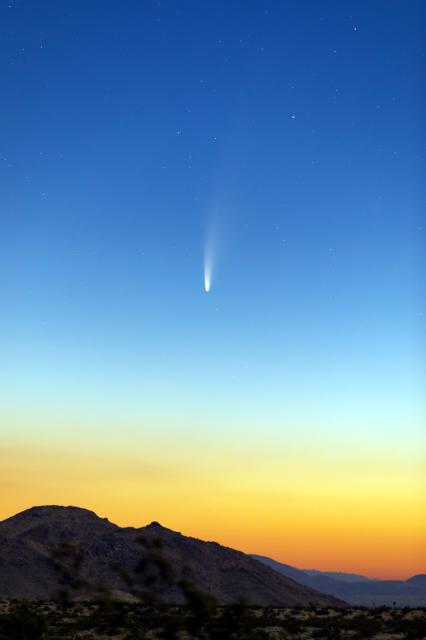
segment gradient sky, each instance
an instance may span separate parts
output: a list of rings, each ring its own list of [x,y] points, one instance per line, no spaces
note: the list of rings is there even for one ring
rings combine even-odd
[[[169,527],[306,568],[358,571],[376,577],[405,577],[426,570],[425,299],[424,293],[425,179],[424,91],[426,6],[423,0],[273,1],[262,0],[166,1],[9,0],[0,5],[2,99],[0,103],[1,134],[0,337],[1,370],[0,519],[35,504],[78,504],[122,524],[142,525],[154,519]],[[212,290],[205,294],[203,266],[206,251],[212,258]]]

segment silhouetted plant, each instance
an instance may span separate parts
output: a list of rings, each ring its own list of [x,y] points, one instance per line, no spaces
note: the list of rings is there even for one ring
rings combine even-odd
[[[259,631],[255,628],[259,625],[258,620],[253,614],[252,608],[248,606],[245,601],[241,600],[233,604],[227,606],[223,608],[220,620],[220,627],[216,627],[213,631],[212,640],[220,640],[224,637],[234,638],[240,640],[247,640],[256,639],[260,636]],[[226,632],[226,636],[222,635]]]
[[[50,560],[52,566],[59,579],[60,586],[57,594],[54,594],[55,598],[62,602],[67,602],[71,599],[72,595],[82,591],[85,588],[89,588],[89,582],[82,572],[83,562],[83,555],[78,546],[68,541],[61,541],[57,546],[52,549]]]
[[[141,536],[137,540],[143,549],[141,558],[134,568],[130,570],[116,565],[114,567],[115,571],[119,574],[131,593],[137,597],[142,602],[153,605],[161,602],[164,596],[165,592],[175,584],[175,578],[172,565],[163,554],[163,544],[162,540],[156,537],[153,538]]]
[[[39,611],[36,606],[26,601],[22,601],[12,605],[9,613],[5,614],[0,617],[0,640],[48,640],[47,629],[47,617]]]

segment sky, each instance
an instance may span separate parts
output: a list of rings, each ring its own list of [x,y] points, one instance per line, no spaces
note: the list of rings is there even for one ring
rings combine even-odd
[[[373,577],[405,578],[426,571],[425,238],[425,162],[424,93],[426,4],[421,0],[273,1],[267,0],[157,1],[9,0],[0,5],[1,76],[2,80],[0,159],[0,358],[0,519],[38,504],[72,504],[91,509],[121,525],[143,526],[154,519],[173,529],[306,568],[360,572]],[[211,290],[205,290],[205,265]]]

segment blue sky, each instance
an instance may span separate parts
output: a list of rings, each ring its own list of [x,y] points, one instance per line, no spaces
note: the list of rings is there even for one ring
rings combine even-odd
[[[174,3],[93,3],[13,2],[3,7],[3,72],[10,100],[3,101],[3,207],[4,337],[13,352],[42,357],[67,351],[95,362],[118,352],[142,372],[144,357],[189,370],[234,362],[237,370],[247,361],[271,370],[329,364],[362,369],[367,381],[372,366],[378,384],[389,385],[389,369],[406,370],[411,385],[423,333],[423,147],[421,76],[424,66],[421,21],[425,14],[421,2],[336,3]],[[206,298],[202,289],[204,236],[212,216],[219,229],[212,291]]]
[[[0,268],[3,310],[0,320],[5,416],[19,415],[22,432],[37,439],[41,433],[61,438],[60,416],[78,416],[84,432],[95,436],[108,423],[119,441],[121,432],[141,424],[194,428],[221,444],[230,432],[257,443],[283,437],[327,442],[327,448],[387,446],[392,453],[406,449],[417,455],[424,442],[424,210],[424,135],[425,7],[422,1],[228,2],[87,2],[11,0],[1,6],[3,100],[0,105],[3,128],[0,149],[2,187]],[[203,265],[206,236],[213,227],[216,233],[212,289],[207,295],[203,288]]]

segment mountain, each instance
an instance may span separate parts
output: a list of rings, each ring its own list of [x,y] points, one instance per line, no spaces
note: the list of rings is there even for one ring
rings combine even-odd
[[[315,576],[315,575],[324,576],[346,582],[368,582],[371,580],[365,576],[359,574],[355,574],[342,572],[327,572],[316,570],[305,570],[301,570],[306,574],[310,575]]]
[[[268,557],[260,555],[255,554],[251,554],[251,557],[259,561],[275,570],[284,575],[300,583],[305,584],[309,581],[309,578],[304,571],[294,567],[286,564],[280,563]]]
[[[52,599],[66,585],[74,599],[94,598],[94,593],[86,581],[107,587],[120,597],[130,599],[134,583],[143,579],[142,588],[146,589],[147,581],[152,580],[151,591],[161,582],[161,596],[166,602],[177,603],[185,602],[182,590],[178,585],[180,580],[211,596],[221,605],[242,599],[263,606],[297,606],[312,603],[321,606],[344,606],[343,602],[331,596],[321,594],[282,575],[247,555],[213,542],[207,542],[186,536],[163,527],[155,522],[140,528],[122,528],[90,511],[76,507],[44,506],[32,508],[0,522],[0,598]]]
[[[414,576],[413,576],[407,580],[407,583],[425,588],[426,590],[426,574],[418,574]]]
[[[337,572],[323,572],[315,570],[301,570],[266,557],[257,555],[251,556],[285,576],[292,578],[298,582],[316,590],[342,599],[351,604],[366,606],[395,605],[402,607],[406,606],[413,607],[426,606],[426,575],[422,574],[416,575],[405,581],[391,580],[372,580],[362,576]]]

